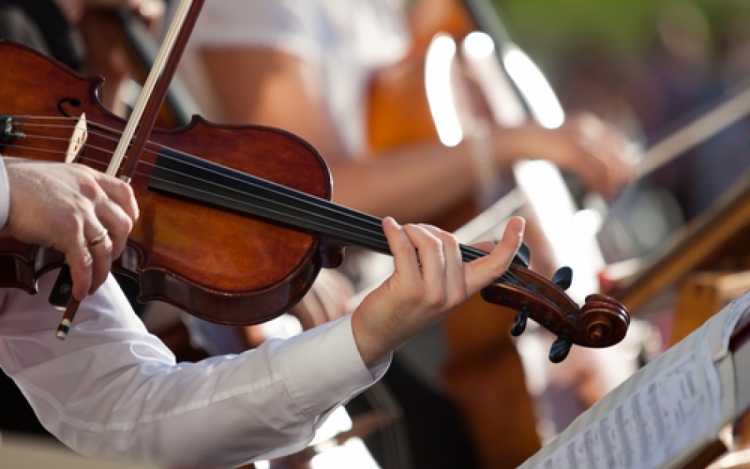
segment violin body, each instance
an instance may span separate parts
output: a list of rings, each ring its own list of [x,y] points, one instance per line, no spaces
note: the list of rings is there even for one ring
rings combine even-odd
[[[175,305],[199,317],[230,324],[256,324],[277,316],[301,299],[312,283],[321,267],[337,265],[341,259],[340,248],[322,241],[318,236],[184,200],[149,189],[150,179],[162,147],[168,147],[326,199],[330,199],[332,188],[330,175],[323,159],[309,144],[282,130],[250,126],[218,126],[195,116],[188,126],[174,130],[154,130],[131,181],[141,212],[122,256],[113,269],[135,278],[140,278],[142,300],[162,300]],[[7,64],[0,71],[0,111],[11,128],[0,140],[0,151],[7,156],[62,162],[74,127],[68,120],[48,118],[85,116],[88,123],[88,140],[76,161],[104,172],[126,122],[102,107],[96,96],[102,80],[83,76],[32,50],[10,42],[0,42],[0,63]],[[43,273],[61,266],[64,258],[58,252],[20,243],[8,238],[0,242],[0,283],[35,293],[36,279]]]

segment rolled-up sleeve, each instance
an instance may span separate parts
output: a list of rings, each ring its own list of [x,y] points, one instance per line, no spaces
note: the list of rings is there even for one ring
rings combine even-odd
[[[368,370],[358,352],[348,316],[286,340],[270,340],[257,349],[240,354],[214,357],[195,363],[175,363],[175,357],[158,338],[148,333],[129,305],[116,283],[110,278],[98,292],[82,302],[68,338],[62,342],[53,335],[60,317],[58,312],[46,304],[46,294],[55,278],[53,272],[40,279],[40,293],[32,296],[17,290],[1,290],[0,329],[0,365],[19,385],[45,427],[66,444],[83,454],[124,456],[140,460],[205,467],[232,467],[257,459],[265,459],[303,449],[328,414],[381,377],[388,367],[389,356]]]

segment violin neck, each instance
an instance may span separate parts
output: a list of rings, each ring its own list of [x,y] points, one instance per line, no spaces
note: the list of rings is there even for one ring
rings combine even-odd
[[[334,203],[328,200],[318,197],[208,161],[165,148],[157,159],[149,183],[150,189],[177,196],[222,210],[262,219],[299,231],[321,236],[341,243],[360,247],[384,254],[391,255],[387,240],[383,231],[381,219]],[[462,259],[466,262],[482,257],[486,252],[461,244]]]

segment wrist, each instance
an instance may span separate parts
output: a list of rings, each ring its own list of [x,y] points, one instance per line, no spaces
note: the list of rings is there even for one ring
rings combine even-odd
[[[368,366],[378,358],[375,350],[367,332],[367,328],[362,317],[361,306],[356,309],[352,315],[351,322],[352,332],[356,346],[365,365]]]
[[[499,131],[493,135],[497,150],[501,158],[510,165],[514,164],[520,160],[533,160],[546,158],[545,153],[549,152],[549,145],[545,138],[548,133],[546,129],[533,122],[527,122],[519,126],[510,129],[504,128],[498,129]]]
[[[391,347],[387,342],[392,335],[388,334],[378,334],[376,330],[377,324],[368,323],[366,311],[363,310],[367,308],[367,301],[366,300],[352,313],[351,323],[352,331],[356,345],[364,364],[368,367],[392,351],[396,347]]]

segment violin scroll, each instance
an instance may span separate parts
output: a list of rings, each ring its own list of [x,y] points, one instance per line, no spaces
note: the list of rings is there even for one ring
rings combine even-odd
[[[581,317],[578,324],[585,329],[587,335],[591,341],[590,343],[581,343],[581,345],[596,347],[598,343],[613,344],[623,340],[630,322],[629,314],[623,305],[610,297],[600,294],[593,294],[586,297],[584,306],[581,309]]]
[[[618,301],[604,295],[594,294],[587,296],[584,305],[580,308],[564,291],[572,278],[572,271],[568,268],[560,269],[551,281],[517,263],[512,263],[504,277],[481,291],[482,298],[491,303],[513,309],[517,311],[514,323],[510,331],[512,335],[517,336],[524,332],[529,317],[557,336],[550,350],[549,357],[552,362],[558,363],[565,359],[574,344],[582,346],[599,348],[611,346],[621,341],[625,337],[630,321],[629,313]]]

